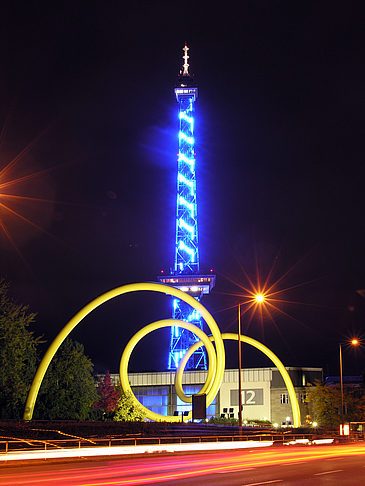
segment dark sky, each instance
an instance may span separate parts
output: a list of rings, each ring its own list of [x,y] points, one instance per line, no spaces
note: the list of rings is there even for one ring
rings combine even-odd
[[[204,301],[224,332],[236,330],[236,309],[226,310],[242,300],[239,287],[232,282],[249,285],[243,269],[256,281],[256,261],[262,281],[273,266],[270,282],[278,280],[282,312],[272,311],[273,319],[254,317],[246,333],[268,345],[289,366],[322,366],[327,374],[338,374],[338,343],[354,335],[364,336],[365,300],[355,291],[365,288],[364,211],[365,16],[363,2],[295,2],[246,0],[232,4],[155,2],[76,2],[71,6],[26,2],[0,9],[0,170],[16,158],[6,173],[0,171],[0,203],[31,221],[32,225],[0,205],[0,273],[12,283],[12,294],[38,314],[35,332],[50,341],[74,313],[99,294],[125,283],[155,280],[161,269],[168,269],[173,263],[176,195],[177,105],[173,91],[185,41],[190,46],[191,65],[199,87],[196,124],[199,232],[201,271],[213,267],[217,277],[216,290]],[[141,294],[119,298],[103,306],[81,324],[72,336],[84,344],[98,371],[117,370],[122,350],[134,332],[147,323],[170,316],[170,301],[164,296]],[[147,338],[137,349],[130,366],[133,371],[165,369],[167,361],[168,334],[161,331]],[[344,351],[344,374],[359,374],[365,367],[363,349]],[[271,365],[267,360],[248,348],[243,357],[244,366]],[[235,349],[228,345],[227,366],[236,366]],[[32,197],[40,200],[9,198],[3,194]],[[3,187],[4,182],[22,178],[20,182]]]

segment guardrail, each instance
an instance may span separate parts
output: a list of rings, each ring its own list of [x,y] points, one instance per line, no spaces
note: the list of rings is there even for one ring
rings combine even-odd
[[[86,438],[76,438],[49,440],[31,439],[23,439],[7,438],[0,441],[0,454],[18,451],[45,450],[70,448],[93,447],[134,446],[140,445],[197,443],[208,442],[223,442],[254,441],[271,441],[276,444],[280,444],[307,439],[311,442],[317,439],[333,439],[335,435],[304,434],[272,433],[263,433],[259,434],[241,435],[187,436],[139,437],[107,438],[88,439]]]

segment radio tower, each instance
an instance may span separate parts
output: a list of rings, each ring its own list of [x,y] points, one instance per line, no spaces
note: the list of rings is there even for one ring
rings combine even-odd
[[[215,275],[200,275],[199,260],[196,185],[196,161],[195,157],[194,118],[195,103],[198,97],[198,89],[189,71],[188,54],[189,48],[185,45],[183,58],[184,62],[175,91],[176,98],[179,105],[179,130],[178,134],[179,146],[177,170],[177,197],[175,259],[173,269],[169,276],[159,276],[159,281],[177,288],[191,295],[199,301],[204,294],[208,294],[215,284]],[[186,352],[198,339],[194,334],[182,328],[172,327],[168,363],[168,370],[174,370],[178,368],[179,362]],[[173,302],[173,318],[189,322],[203,329],[203,323],[200,314],[183,301],[175,298]],[[207,360],[205,351],[202,346],[190,357],[186,369],[207,369]]]

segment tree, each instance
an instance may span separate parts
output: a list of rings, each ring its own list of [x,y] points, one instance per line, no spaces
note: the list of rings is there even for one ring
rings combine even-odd
[[[110,375],[109,371],[107,371],[102,381],[99,382],[97,389],[98,399],[94,405],[99,412],[102,418],[112,418],[114,414],[117,409],[118,403],[121,393],[120,389],[112,384]]]
[[[312,390],[309,391],[307,400],[312,404],[313,412],[313,418],[320,426],[333,428],[338,426],[340,419],[339,411],[341,404],[341,399],[339,390],[335,386],[331,386],[328,384],[322,384],[317,382]]]
[[[85,420],[89,418],[94,410],[93,405],[98,398],[93,373],[93,365],[90,359],[84,353],[84,348],[82,344],[67,338],[59,349],[52,361],[47,371],[41,386],[39,395],[35,409],[35,418],[46,419],[68,419]]]
[[[118,402],[117,410],[114,416],[114,421],[145,421],[145,414],[141,406],[137,404],[133,401],[131,393],[126,393],[122,392]]]
[[[341,421],[341,391],[339,386],[328,384],[322,384],[317,382],[312,390],[308,394],[308,401],[312,404],[313,410],[313,419],[318,422],[320,426],[337,428]],[[356,389],[344,389],[344,421],[361,421],[365,420],[365,397]]]
[[[351,391],[345,390],[344,402],[345,416],[346,421],[352,422],[361,421],[365,421],[365,395],[362,394],[361,390],[355,389]]]
[[[29,312],[28,306],[17,303],[11,299],[8,292],[9,286],[4,279],[0,279],[0,418],[19,418],[23,415],[25,401],[36,370],[37,362],[37,347],[40,342],[40,337],[34,337],[33,332],[29,328],[35,321],[36,314]]]

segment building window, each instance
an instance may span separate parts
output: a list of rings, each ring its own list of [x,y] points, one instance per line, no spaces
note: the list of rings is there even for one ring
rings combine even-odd
[[[301,393],[299,397],[301,403],[306,403],[307,399],[307,393]]]
[[[150,410],[158,414],[167,415],[168,411],[168,387],[152,387],[133,387],[133,391],[137,399],[142,405],[146,407]]]
[[[280,403],[283,404],[288,404],[289,402],[289,398],[287,393],[284,393],[280,394]]]

